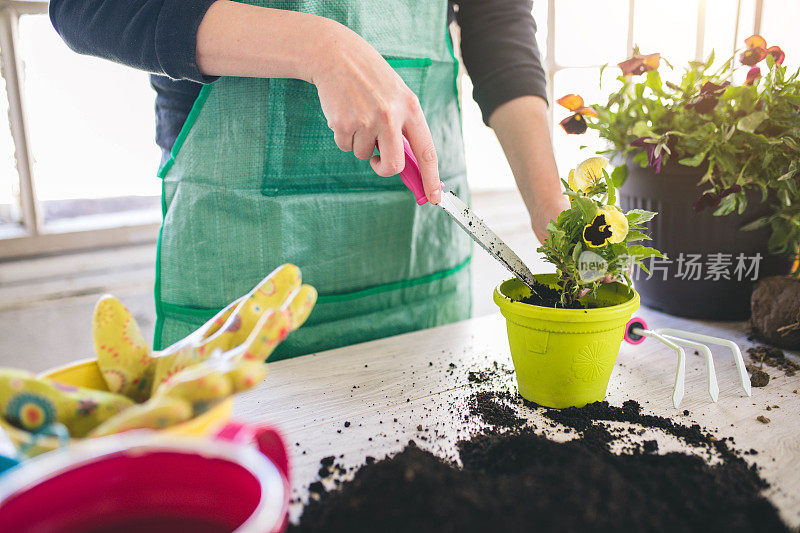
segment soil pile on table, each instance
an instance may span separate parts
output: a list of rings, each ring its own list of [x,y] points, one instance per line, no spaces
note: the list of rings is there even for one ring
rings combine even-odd
[[[582,409],[548,410],[543,414],[553,422],[575,429],[578,438],[560,444],[539,434],[531,426],[508,429],[491,429],[457,444],[463,468],[420,449],[412,442],[395,456],[368,464],[337,489],[326,492],[308,504],[295,531],[512,531],[712,531],[788,531],[773,505],[759,494],[768,485],[725,442],[704,432],[699,426],[684,426],[665,418],[642,414],[637,402],[626,402],[621,409],[601,402]],[[711,465],[700,456],[677,453],[659,455],[656,440],[635,443],[630,436],[654,427],[678,438],[685,443],[713,450],[720,461]],[[621,439],[627,446],[621,456],[611,452],[608,444]],[[628,431],[621,431],[599,421],[631,423]]]

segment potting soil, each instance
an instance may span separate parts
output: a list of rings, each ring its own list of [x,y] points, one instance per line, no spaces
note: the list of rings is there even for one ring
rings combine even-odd
[[[561,295],[559,291],[548,286],[537,282],[534,286],[536,292],[528,296],[521,298],[517,301],[527,304],[555,308],[582,309],[585,307],[581,302],[575,301],[566,306],[562,305],[561,300]]]
[[[638,403],[631,400],[616,408],[603,401],[579,409],[547,410],[534,406],[554,426],[571,428],[578,436],[566,442],[554,442],[531,426],[522,426],[514,408],[525,402],[504,392],[483,391],[473,394],[468,403],[471,413],[493,427],[457,444],[462,467],[419,448],[412,441],[396,456],[369,462],[333,491],[317,486],[318,499],[311,499],[294,531],[614,531],[788,531],[773,505],[760,494],[767,485],[726,439],[716,438],[697,425],[685,426],[666,418],[643,414]],[[670,453],[659,455],[657,441],[634,439],[649,428],[671,435],[690,447],[706,449],[718,459],[712,464],[698,454]],[[615,454],[609,449],[612,443],[623,443],[624,454]],[[629,428],[622,431],[612,426],[621,421]]]

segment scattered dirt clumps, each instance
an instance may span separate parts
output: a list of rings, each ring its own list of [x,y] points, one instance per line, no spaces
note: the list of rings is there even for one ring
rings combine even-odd
[[[431,531],[581,531],[699,531],[706,532],[787,531],[774,506],[760,494],[767,484],[728,444],[728,439],[713,437],[698,425],[682,426],[667,418],[643,414],[639,404],[631,400],[616,408],[603,401],[578,409],[553,410],[535,409],[554,423],[570,427],[577,436],[566,442],[556,442],[538,433],[534,427],[517,425],[513,419],[500,417],[497,426],[456,444],[461,465],[439,458],[411,443],[397,455],[365,465],[337,489],[322,493],[308,503],[294,531],[410,531],[415,533]],[[644,428],[656,428],[688,444],[708,448],[721,460],[711,464],[698,455],[679,453],[658,454],[658,442],[649,439],[621,454],[612,453],[610,444],[616,440],[630,441],[644,433]],[[605,422],[628,422],[630,431],[613,429]],[[480,415],[481,406],[469,405]],[[520,403],[506,403],[511,410]],[[496,404],[491,395],[482,398]]]
[[[790,377],[795,375],[800,369],[800,363],[794,361],[787,357],[781,349],[770,346],[761,345],[756,347],[748,348],[747,352],[753,364],[757,364],[761,370],[764,365],[783,371],[785,375]]]
[[[769,382],[770,378],[769,374],[753,365],[746,365],[749,372],[751,372],[750,378],[751,386],[754,387],[765,387]]]
[[[522,426],[528,421],[524,418],[518,416],[517,411],[509,404],[514,399],[510,392],[480,391],[471,395],[469,399],[469,406],[471,414],[476,415],[482,421],[491,426],[509,428]]]

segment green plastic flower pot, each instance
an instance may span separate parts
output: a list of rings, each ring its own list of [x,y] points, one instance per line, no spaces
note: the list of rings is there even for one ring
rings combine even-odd
[[[507,321],[508,338],[520,394],[526,399],[543,406],[555,408],[578,407],[603,399],[618,353],[626,324],[639,306],[639,295],[622,283],[615,282],[601,285],[596,296],[586,296],[581,300],[590,306],[586,309],[560,309],[531,305],[515,301],[530,294],[530,290],[516,278],[502,283],[495,289],[493,297]],[[551,285],[556,281],[556,274],[541,274],[536,276],[539,282]]]

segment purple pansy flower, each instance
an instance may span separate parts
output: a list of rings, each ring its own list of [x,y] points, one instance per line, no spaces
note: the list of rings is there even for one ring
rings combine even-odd
[[[662,165],[662,158],[663,150],[659,150],[656,155],[657,142],[646,142],[649,140],[656,141],[652,137],[642,136],[630,142],[631,146],[642,148],[647,155],[648,162],[648,166],[654,169],[656,174],[660,173]]]
[[[708,192],[704,193],[694,202],[693,207],[694,211],[698,212],[708,208],[716,208],[724,197],[740,192],[742,189],[740,185],[737,184],[722,190],[718,193]]]
[[[692,98],[685,106],[688,109],[694,109],[697,113],[704,114],[710,113],[715,108],[719,101],[719,96],[724,92],[726,87],[730,85],[730,81],[726,81],[721,84],[716,84],[709,81],[704,84],[700,89],[699,93]]]

